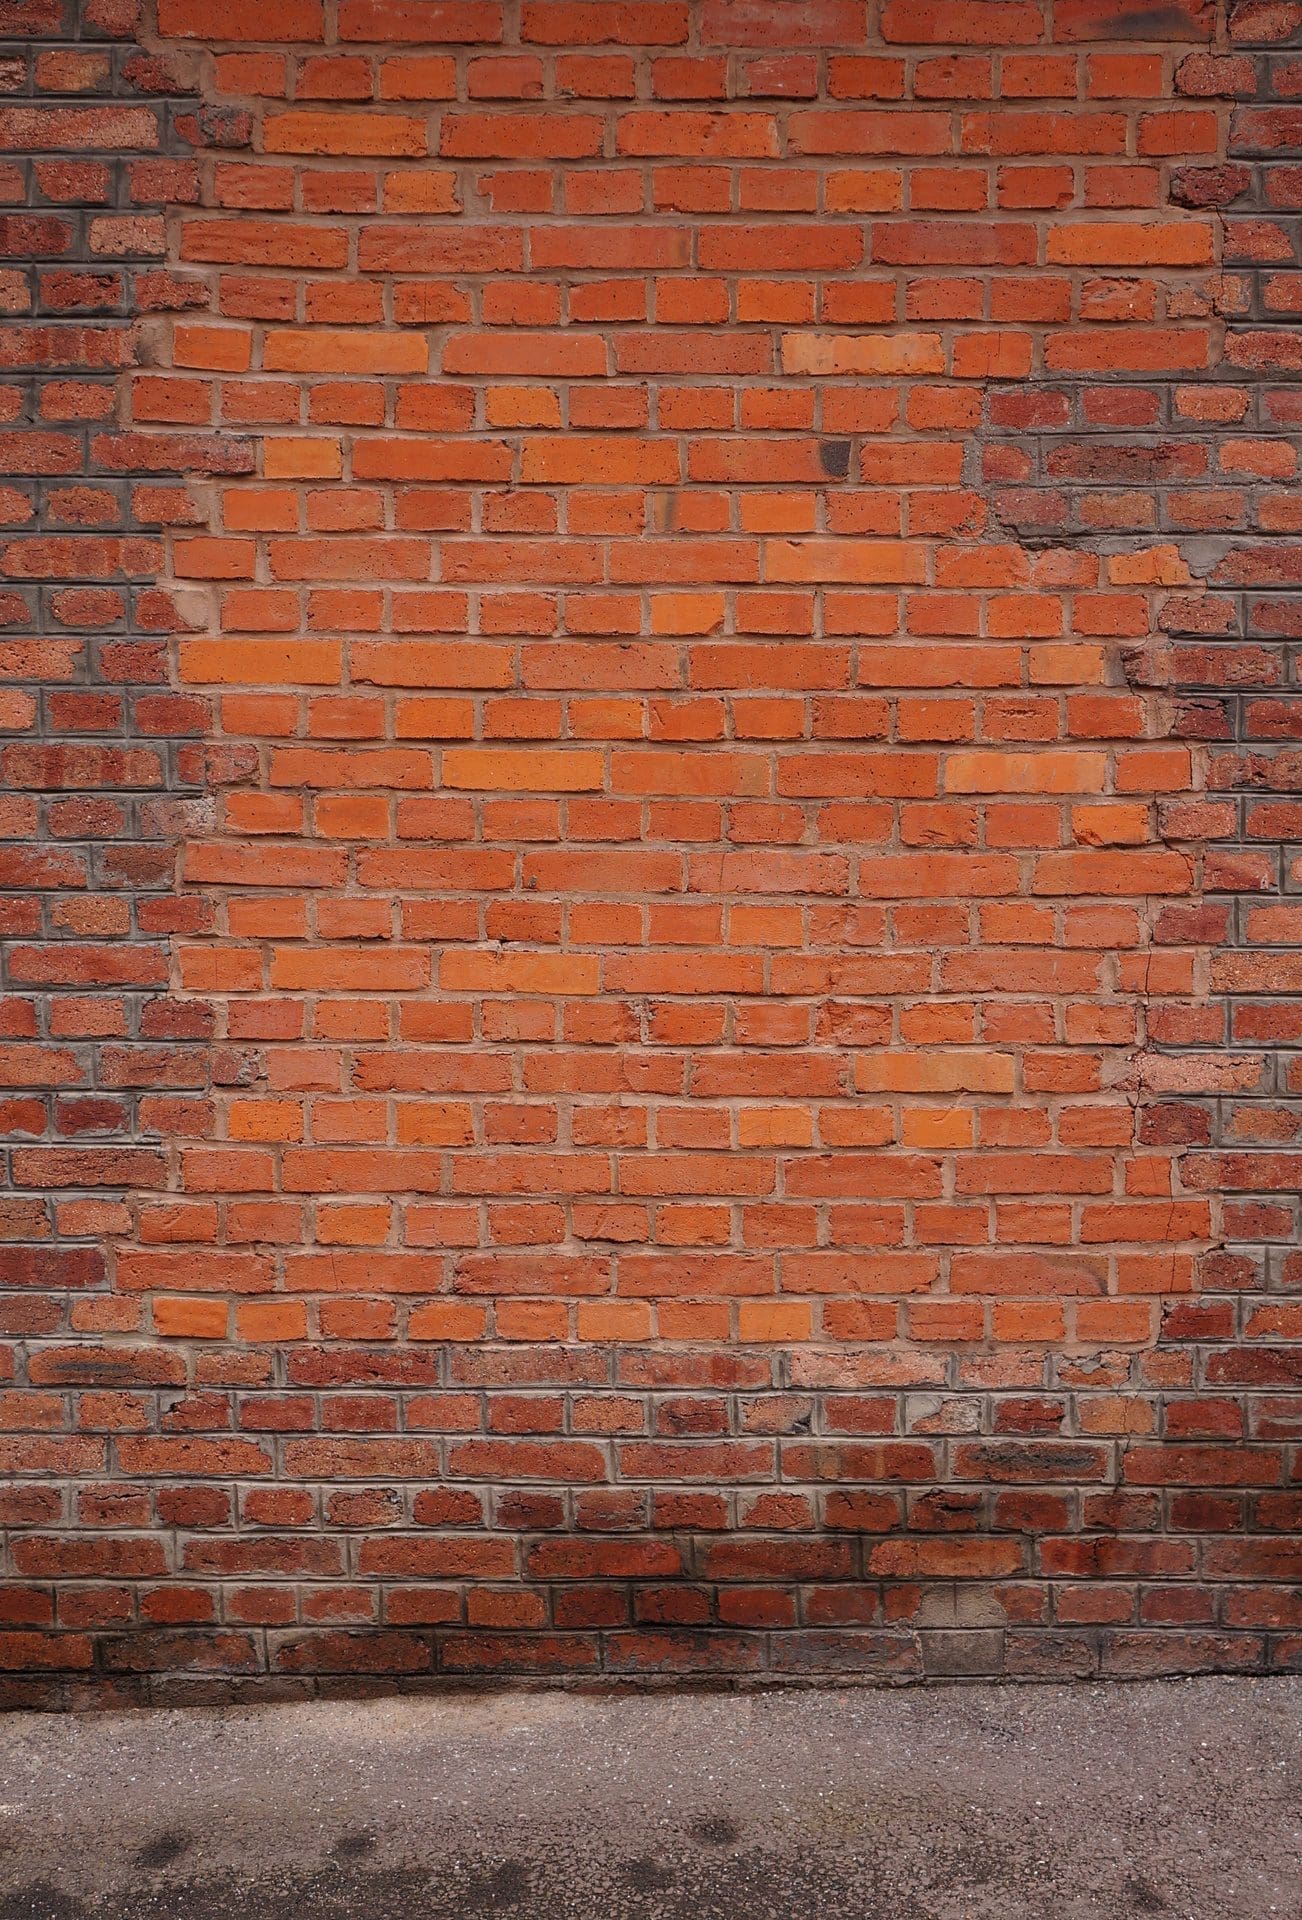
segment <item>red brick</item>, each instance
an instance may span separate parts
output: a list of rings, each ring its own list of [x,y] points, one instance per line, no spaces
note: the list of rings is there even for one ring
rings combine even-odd
[[[338,1],[337,27],[318,0],[212,8],[159,0],[161,36],[211,54],[212,97],[168,93],[176,76],[42,25],[37,81],[64,96],[1,108],[5,333],[0,859],[8,999],[0,1009],[0,1114],[13,1136],[0,1251],[3,1518],[15,1527],[2,1659],[59,1703],[76,1684],[140,1700],[169,1671],[324,1689],[437,1674],[915,1674],[913,1627],[975,1580],[1010,1621],[981,1654],[993,1672],[1267,1667],[1296,1630],[1285,1448],[1295,1440],[1298,1074],[1270,1057],[1298,1039],[1295,643],[1291,253],[1296,115],[1261,58],[1282,15],[1238,8],[1222,53],[1204,0],[1153,13],[1106,0],[710,0]]]

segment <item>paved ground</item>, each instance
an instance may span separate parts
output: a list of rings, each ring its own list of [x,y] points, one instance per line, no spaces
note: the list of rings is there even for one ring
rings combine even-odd
[[[978,1920],[1300,1920],[1302,1908],[1302,1682],[1211,1679],[1101,1688],[987,1687],[923,1691],[588,1698],[544,1693],[0,1720],[0,1920],[438,1920],[503,1914],[526,1920]]]

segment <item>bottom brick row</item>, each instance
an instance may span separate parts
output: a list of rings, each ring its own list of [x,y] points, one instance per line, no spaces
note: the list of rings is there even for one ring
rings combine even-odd
[[[39,1710],[296,1699],[506,1683],[630,1688],[685,1684],[743,1688],[777,1684],[906,1684],[934,1679],[1052,1681],[1170,1677],[1206,1672],[1261,1673],[1302,1670],[1302,1633],[1001,1628],[952,1626],[761,1632],[648,1627],[617,1632],[479,1633],[375,1629],[298,1634],[162,1632],[115,1636],[9,1634],[1,1651],[6,1664],[25,1671],[0,1681],[0,1707]]]

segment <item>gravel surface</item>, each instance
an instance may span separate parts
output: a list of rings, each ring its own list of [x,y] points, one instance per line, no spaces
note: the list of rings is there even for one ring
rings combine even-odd
[[[334,1704],[0,1719],[0,1920],[452,1920],[452,1916],[692,1920],[1129,1920],[1130,1915],[1204,1920],[1302,1920],[1302,1681],[1227,1678],[1110,1686],[589,1697],[553,1692],[485,1694]]]

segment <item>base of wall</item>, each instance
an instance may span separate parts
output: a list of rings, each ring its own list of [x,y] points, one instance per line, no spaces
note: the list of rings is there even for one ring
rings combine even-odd
[[[598,1692],[680,1690],[760,1691],[774,1688],[906,1686],[927,1683],[1100,1681],[1302,1672],[1302,1634],[1112,1630],[1053,1631],[978,1629],[887,1631],[797,1631],[755,1634],[649,1629],[607,1634],[448,1634],[331,1633],[279,1647],[271,1641],[243,1650],[230,1644],[244,1635],[181,1635],[171,1644],[145,1649],[137,1636],[104,1641],[95,1651],[102,1670],[81,1674],[29,1673],[0,1680],[0,1711],[123,1710],[147,1706],[269,1705],[294,1701],[527,1688]],[[115,1661],[136,1663],[151,1656],[159,1664],[151,1672],[109,1672]],[[251,1662],[247,1672],[199,1670],[241,1657]],[[43,1643],[49,1660],[63,1658],[59,1636]],[[288,1656],[300,1666],[299,1672],[270,1670]]]

